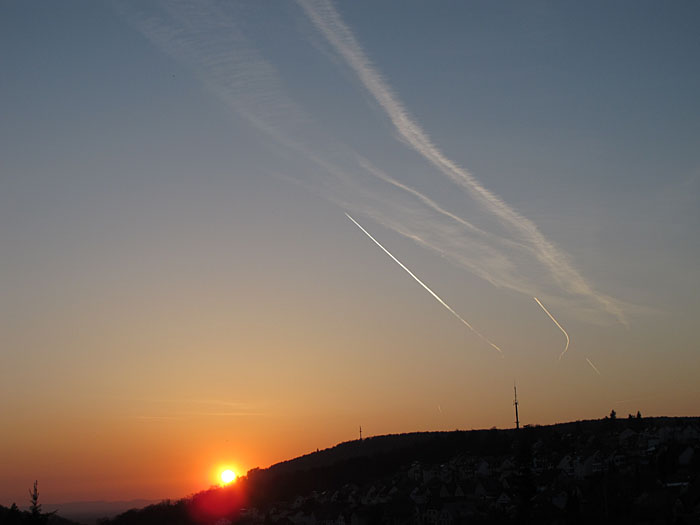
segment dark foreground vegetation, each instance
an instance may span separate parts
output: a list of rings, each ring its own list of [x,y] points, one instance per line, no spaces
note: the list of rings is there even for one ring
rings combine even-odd
[[[0,506],[0,525],[28,525],[32,524],[41,525],[78,525],[76,523],[56,515],[55,512],[42,513],[42,507],[39,503],[39,499],[38,482],[35,481],[33,488],[29,492],[30,500],[30,506],[28,510],[20,510],[18,506],[14,503],[9,507]]]
[[[306,524],[347,525],[374,524],[547,523],[600,523],[671,524],[700,523],[700,418],[616,418],[611,414],[607,419],[510,430],[488,430],[418,433],[375,437],[346,443],[263,469],[255,469],[225,488],[214,488],[175,502],[166,501],[102,521],[106,525],[231,523],[248,524]]]

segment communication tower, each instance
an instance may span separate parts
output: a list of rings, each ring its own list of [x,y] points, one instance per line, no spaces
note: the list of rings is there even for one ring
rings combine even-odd
[[[517,392],[517,388],[515,382],[514,385],[514,401],[515,413],[516,421],[515,419],[516,425],[516,429],[519,429],[519,420],[518,407]]]

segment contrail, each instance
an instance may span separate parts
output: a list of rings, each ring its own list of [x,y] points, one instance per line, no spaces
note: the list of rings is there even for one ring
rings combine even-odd
[[[344,213],[348,218],[390,257],[426,290],[441,304],[451,313],[473,332],[497,351],[503,356],[502,350],[495,344],[483,335],[457,313],[423,282],[409,269],[395,257],[355,220],[348,213]]]
[[[603,376],[602,375],[595,365],[591,362],[589,358],[585,358],[588,363],[599,376]]]
[[[533,297],[533,298],[550,318],[556,325],[564,334],[566,338],[566,344],[564,349],[562,353],[560,354],[559,359],[561,359],[567,351],[569,346],[570,340],[569,335],[547,309],[540,301],[537,297]]]
[[[558,284],[572,293],[594,299],[623,324],[627,325],[625,317],[615,300],[596,291],[570,263],[568,257],[541,233],[535,223],[520,214],[497,195],[482,185],[477,178],[449,158],[434,144],[429,136],[409,112],[367,56],[352,31],[345,23],[331,2],[327,0],[297,0],[311,21],[336,51],[347,63],[356,74],[360,81],[386,113],[403,141],[456,184],[464,189],[504,224],[527,240],[535,257],[549,269]]]

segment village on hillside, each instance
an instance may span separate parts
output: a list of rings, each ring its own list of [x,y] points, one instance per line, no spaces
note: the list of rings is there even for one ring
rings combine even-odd
[[[496,522],[583,523],[606,521],[618,523],[700,523],[700,426],[697,419],[654,419],[635,417],[616,419],[614,413],[604,420],[543,427],[527,427],[518,431],[492,431],[491,439],[497,450],[485,456],[474,451],[456,454],[441,463],[413,461],[400,467],[392,473],[364,484],[348,483],[325,490],[321,487],[285,500],[260,502],[258,506],[245,508],[235,523],[255,524],[344,525],[413,523],[431,525]]]

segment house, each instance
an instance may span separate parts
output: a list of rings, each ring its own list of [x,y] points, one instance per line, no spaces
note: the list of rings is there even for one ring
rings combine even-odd
[[[689,466],[694,458],[695,453],[692,447],[689,446],[679,455],[678,460],[679,465],[684,466]]]
[[[477,467],[476,472],[478,475],[483,476],[485,477],[490,475],[491,471],[491,470],[487,461],[485,460],[481,460],[481,461]]]
[[[428,493],[424,490],[417,487],[411,491],[409,496],[413,502],[417,505],[423,505],[427,503],[428,497]]]
[[[632,439],[636,437],[637,434],[632,430],[628,428],[619,434],[618,439],[620,444],[623,445],[627,445],[630,443]]]
[[[603,470],[603,465],[600,457],[600,453],[596,451],[581,462],[577,463],[575,467],[575,475],[577,479],[582,479],[587,478]]]
[[[551,503],[560,510],[564,510],[568,501],[568,494],[564,491],[560,491],[553,495],[551,499]]]
[[[414,481],[418,482],[422,480],[423,476],[423,471],[419,462],[415,460],[408,469],[407,474],[408,478]]]
[[[499,496],[496,501],[496,505],[500,508],[505,509],[511,505],[512,501],[510,497],[504,492],[502,492]]]
[[[453,522],[453,518],[449,511],[444,509],[440,512],[440,513],[438,521],[438,525],[451,525]]]
[[[557,465],[557,469],[560,470],[569,475],[573,474],[575,465],[573,457],[567,454],[561,459]]]
[[[500,469],[503,472],[510,472],[514,470],[515,466],[513,462],[512,462],[510,458],[506,458],[501,464]]]
[[[700,432],[697,427],[691,425],[687,425],[680,433],[679,440],[683,443],[687,443],[694,442],[700,440]]]
[[[424,520],[423,520],[426,525],[437,525],[440,517],[440,511],[435,508],[430,508],[425,511],[424,516]]]
[[[299,511],[294,514],[287,517],[290,521],[290,522],[296,525],[317,525],[317,520],[313,514],[307,514],[301,511]]]

